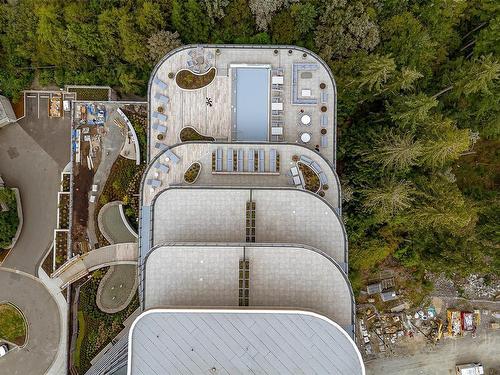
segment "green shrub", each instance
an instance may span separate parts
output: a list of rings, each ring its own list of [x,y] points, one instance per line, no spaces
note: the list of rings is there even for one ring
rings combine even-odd
[[[5,248],[11,245],[12,240],[17,230],[19,223],[19,218],[17,212],[17,205],[15,193],[12,189],[4,188],[0,188],[0,202],[4,203],[8,209],[4,212],[0,210],[0,248]]]

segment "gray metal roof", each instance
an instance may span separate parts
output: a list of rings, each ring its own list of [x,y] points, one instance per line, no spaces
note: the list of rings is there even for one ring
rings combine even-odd
[[[346,262],[347,243],[343,225],[333,208],[318,196],[302,190],[288,189],[211,188],[209,187],[197,188],[178,187],[166,190],[160,193],[154,202],[153,229],[153,246],[168,242],[244,242],[246,234],[246,202],[251,201],[256,203],[255,241],[263,243],[298,243],[308,245],[324,251],[339,263]]]
[[[312,249],[296,246],[248,244],[251,246],[199,245],[179,246],[164,246],[156,248],[149,254],[145,264],[145,308],[172,307],[237,307],[239,303],[239,261],[244,258],[249,261],[249,307],[270,307],[306,309],[318,312],[334,320],[347,331],[351,332],[353,305],[352,293],[346,276],[332,259]]]
[[[271,311],[253,310],[149,310],[142,314],[134,323],[130,332],[128,375],[183,374],[323,374],[356,375],[365,373],[361,357],[355,344],[343,330],[334,322],[317,314],[302,311],[276,310]]]

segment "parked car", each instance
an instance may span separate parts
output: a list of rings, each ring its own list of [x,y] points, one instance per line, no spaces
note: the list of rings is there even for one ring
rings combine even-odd
[[[7,354],[7,353],[9,350],[8,346],[6,344],[2,344],[1,346],[0,344],[0,357],[2,357]]]

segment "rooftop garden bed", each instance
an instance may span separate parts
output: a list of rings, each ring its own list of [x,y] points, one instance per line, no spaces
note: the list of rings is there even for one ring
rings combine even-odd
[[[109,97],[109,88],[87,87],[69,87],[68,90],[70,92],[76,93],[77,100],[84,101],[108,101]]]
[[[216,73],[216,68],[212,67],[206,73],[202,74],[196,74],[189,70],[183,69],[177,72],[175,80],[178,86],[183,89],[190,90],[194,90],[202,88],[210,84],[214,80]]]
[[[65,172],[62,176],[61,187],[61,191],[66,192],[70,192],[70,174],[66,173]]]
[[[54,272],[53,265],[54,249],[53,246],[44,259],[42,263],[42,268],[45,272],[49,276]]]
[[[26,321],[20,311],[13,305],[9,303],[2,303],[0,306],[0,339],[6,340],[20,346],[24,345],[26,339],[27,327]]]
[[[69,229],[69,213],[70,199],[70,195],[68,194],[59,194],[59,207],[58,205],[59,216],[58,229]]]
[[[304,180],[305,189],[312,192],[317,193],[320,187],[320,183],[319,176],[308,166],[300,162],[297,162],[298,166],[303,176]]]
[[[55,243],[54,243],[56,255],[55,256],[55,265],[56,269],[66,262],[67,258],[68,244],[68,231],[57,231],[55,235]]]
[[[128,105],[121,108],[124,113],[130,121],[134,129],[138,139],[140,149],[141,157],[141,161],[144,163],[146,159],[147,149],[147,112],[145,106],[136,106]]]
[[[95,216],[96,230],[98,238],[99,246],[105,246],[109,244],[107,240],[103,236],[98,229],[97,220],[98,214],[100,210],[106,203],[114,201],[123,201],[124,205],[124,213],[132,227],[137,230],[138,225],[137,221],[139,210],[139,199],[137,195],[139,193],[142,174],[145,168],[145,164],[136,166],[135,161],[119,156],[112,167],[102,193],[97,203],[95,211]]]
[[[194,141],[214,141],[216,140],[212,137],[201,135],[197,130],[192,127],[189,126],[187,127],[182,128],[179,135],[181,142]]]
[[[92,277],[89,281],[82,285],[80,289],[78,311],[79,329],[75,354],[75,366],[81,374],[85,373],[91,366],[90,361],[124,328],[123,323],[139,306],[139,301],[137,293],[126,309],[114,314],[108,314],[101,311],[96,304],[97,290],[103,276],[107,272],[108,268],[103,268],[92,273]]]
[[[184,181],[187,183],[192,184],[196,181],[199,176],[201,169],[201,165],[199,162],[195,162],[190,165],[190,166],[186,171],[184,174]]]

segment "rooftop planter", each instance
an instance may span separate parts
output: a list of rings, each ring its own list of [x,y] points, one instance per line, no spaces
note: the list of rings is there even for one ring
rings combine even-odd
[[[320,187],[320,180],[318,175],[308,166],[300,162],[297,162],[298,166],[303,176],[304,180],[304,188],[309,191],[316,193],[319,191]]]
[[[214,141],[216,140],[212,137],[207,136],[200,134],[197,130],[192,127],[189,126],[187,127],[182,128],[179,135],[181,142],[194,141]]]
[[[195,183],[198,178],[201,171],[201,164],[198,162],[193,162],[189,167],[184,174],[184,181],[189,184],[191,184]]]
[[[55,235],[55,267],[56,269],[66,262],[67,258],[68,244],[68,231],[57,231]]]
[[[195,73],[187,69],[183,69],[177,72],[175,79],[177,84],[181,89],[190,90],[194,90],[203,88],[209,85],[215,79],[216,73],[216,68],[212,67],[205,73],[201,74]]]

